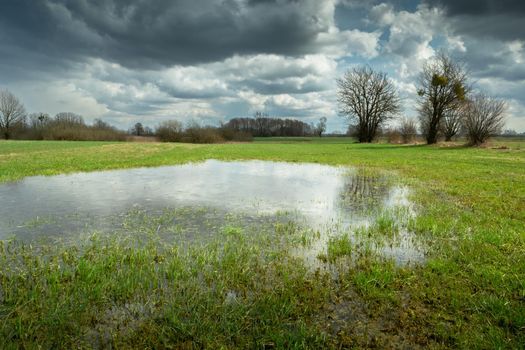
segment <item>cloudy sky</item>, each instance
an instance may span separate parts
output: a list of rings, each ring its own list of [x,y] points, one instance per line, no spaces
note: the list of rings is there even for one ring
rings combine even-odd
[[[329,131],[344,130],[344,121],[337,112],[335,79],[356,65],[366,64],[388,73],[404,98],[406,116],[415,116],[416,78],[423,63],[438,50],[444,50],[467,65],[475,87],[508,101],[507,127],[525,132],[525,1],[521,0],[405,0],[388,1],[360,0],[2,0],[0,4],[0,88],[7,88],[21,99],[29,112],[48,112],[72,111],[83,115],[87,121],[99,118],[125,129],[138,120],[151,127],[166,119],[216,124],[234,117],[251,116],[257,110],[273,116],[299,118],[307,122],[315,121],[322,116],[328,117]]]

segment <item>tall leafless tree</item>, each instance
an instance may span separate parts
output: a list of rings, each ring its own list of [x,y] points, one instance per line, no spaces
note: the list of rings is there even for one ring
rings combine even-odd
[[[7,90],[0,90],[0,129],[5,139],[10,139],[13,128],[24,122],[25,116],[25,109],[23,105],[16,96]]]
[[[437,142],[442,121],[445,116],[460,107],[470,90],[465,67],[460,63],[453,61],[446,53],[441,52],[432,59],[426,63],[420,75],[418,93],[420,97],[419,105],[421,129],[429,145]]]
[[[376,72],[368,66],[362,66],[346,72],[343,78],[337,80],[338,88],[338,101],[341,114],[347,117],[350,123],[356,124],[356,131],[359,142],[371,142],[375,139],[378,129],[387,121],[395,116],[400,110],[400,99],[394,85],[387,77],[386,73],[380,72]]]
[[[476,95],[470,100],[465,105],[463,117],[463,125],[466,131],[468,140],[471,145],[479,145],[483,143],[491,136],[500,133],[504,125],[504,114],[506,107],[505,101],[490,97],[481,93]]]

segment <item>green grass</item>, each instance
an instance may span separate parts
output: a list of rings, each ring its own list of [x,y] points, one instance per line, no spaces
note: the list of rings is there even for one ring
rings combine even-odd
[[[323,261],[331,262],[331,263],[335,262],[338,258],[343,257],[350,257],[355,248],[350,238],[347,234],[343,234],[343,235],[336,237],[330,239],[327,244],[327,249],[326,254],[321,254],[318,258]]]
[[[426,264],[398,267],[392,261],[373,254],[353,254],[360,248],[335,241],[332,245],[339,248],[334,256],[352,255],[352,265],[334,264],[335,271],[311,272],[285,249],[286,243],[304,240],[304,232],[292,225],[281,225],[255,239],[236,224],[218,229],[217,240],[182,251],[174,246],[159,246],[154,238],[140,247],[130,248],[129,239],[95,238],[78,247],[65,245],[40,247],[5,242],[0,255],[0,348],[88,348],[94,346],[124,348],[236,348],[405,347],[456,348],[524,348],[525,341],[525,142],[518,140],[495,140],[492,148],[402,146],[383,144],[362,145],[345,138],[303,138],[295,139],[257,139],[255,143],[206,145],[83,142],[0,142],[0,182],[13,181],[27,176],[175,164],[212,158],[225,160],[254,159],[335,164],[392,172],[413,189],[412,199],[418,208],[418,216],[407,225],[428,247]],[[375,228],[387,238],[392,226],[391,218],[384,217]]]

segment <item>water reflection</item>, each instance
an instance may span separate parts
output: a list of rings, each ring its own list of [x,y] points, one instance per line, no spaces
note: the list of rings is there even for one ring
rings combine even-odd
[[[348,211],[352,211],[365,212],[371,210],[377,210],[383,208],[383,202],[387,196],[389,190],[391,186],[386,178],[379,176],[376,174],[368,174],[363,171],[359,172],[355,172],[350,176],[345,177],[343,181],[343,187],[340,193],[341,200],[340,204]]]
[[[193,222],[183,219],[179,225],[197,227],[192,234],[212,232],[201,223],[215,220],[228,213],[238,213],[246,216],[265,216],[284,213],[315,231],[329,232],[331,227],[347,228],[369,225],[376,215],[385,208],[410,205],[405,188],[394,186],[385,179],[377,176],[371,176],[352,169],[315,164],[251,161],[227,162],[209,160],[204,162],[174,166],[84,173],[46,177],[30,177],[17,182],[0,185],[0,239],[13,238],[28,240],[49,236],[66,236],[94,230],[136,230],[140,223],[124,225],[124,218],[135,209],[144,213],[144,217],[159,215],[167,208],[202,208],[221,213],[212,219],[192,214]],[[329,235],[324,235],[319,244],[326,244]]]

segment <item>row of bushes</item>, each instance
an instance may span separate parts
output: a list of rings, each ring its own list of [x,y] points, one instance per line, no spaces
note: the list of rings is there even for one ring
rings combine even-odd
[[[196,123],[191,123],[185,127],[178,121],[166,121],[162,123],[154,130],[137,123],[129,130],[129,134],[114,127],[99,119],[91,125],[85,124],[83,117],[75,113],[65,112],[59,113],[53,118],[44,113],[34,113],[28,116],[22,103],[18,98],[7,90],[0,90],[0,135],[6,139],[48,140],[95,141],[133,141],[139,138],[143,140],[158,140],[166,142],[211,143],[218,143],[228,141],[250,141],[255,136],[304,136],[314,133],[320,136],[326,127],[326,118],[321,118],[319,123],[316,127],[297,120],[289,119],[270,118],[258,112],[254,118],[236,118],[219,127],[207,126],[201,126]]]
[[[65,112],[57,114],[54,118],[42,113],[29,115],[11,128],[10,137],[14,139],[37,140],[59,140],[82,141],[125,141],[130,139],[128,133],[120,130],[99,119],[89,126],[85,123],[82,116],[73,113]],[[172,120],[163,122],[154,130],[150,130],[146,133],[142,133],[138,136],[144,136],[149,139],[157,139],[164,142],[209,143],[219,143],[229,141],[252,141],[252,134],[225,127],[201,126],[196,123],[192,123],[185,127],[178,121]]]
[[[45,114],[33,114],[29,116],[28,120],[18,124],[13,130],[12,137],[16,139],[37,140],[60,140],[83,141],[122,141],[126,140],[126,133],[117,129],[101,120],[97,120],[91,125],[85,124],[82,116],[72,113],[60,113],[52,118]]]

